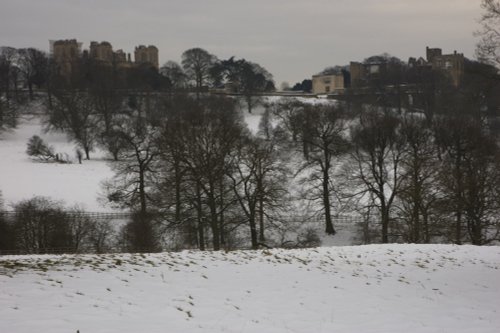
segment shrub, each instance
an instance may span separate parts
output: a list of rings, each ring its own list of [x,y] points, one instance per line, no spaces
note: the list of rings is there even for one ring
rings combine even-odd
[[[52,146],[50,146],[43,141],[39,136],[35,135],[28,140],[26,153],[31,157],[46,161],[54,160],[56,159],[56,155]]]

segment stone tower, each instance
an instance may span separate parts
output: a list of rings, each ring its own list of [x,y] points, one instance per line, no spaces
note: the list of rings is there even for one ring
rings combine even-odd
[[[90,50],[89,55],[91,59],[111,64],[113,61],[113,52],[111,44],[108,42],[104,41],[100,43],[93,41],[90,44]]]
[[[49,41],[50,45],[51,54],[53,59],[56,64],[58,69],[58,73],[62,76],[69,78],[80,57],[81,53],[81,44],[75,39],[69,39],[65,40]]]
[[[152,45],[148,46],[140,45],[135,48],[134,56],[136,65],[137,64],[152,64],[157,70],[159,67],[158,54],[158,50],[156,47]]]

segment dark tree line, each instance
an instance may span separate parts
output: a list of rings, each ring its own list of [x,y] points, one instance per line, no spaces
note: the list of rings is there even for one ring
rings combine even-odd
[[[13,250],[23,253],[46,253],[91,251],[99,253],[109,250],[114,241],[114,231],[109,221],[102,221],[96,220],[87,215],[79,207],[67,208],[61,203],[45,197],[35,197],[28,200],[24,200],[14,205],[12,214],[0,213],[0,250]]]
[[[271,215],[271,211],[280,206],[277,196],[280,191],[285,192],[283,184],[279,185],[276,179],[282,179],[280,162],[276,157],[276,145],[255,137],[248,132],[235,105],[236,101],[230,98],[201,96],[194,98],[187,96],[178,95],[168,98],[162,98],[156,106],[162,110],[163,117],[154,125],[147,115],[132,114],[128,116],[128,125],[122,127],[120,135],[127,138],[123,152],[115,166],[116,176],[106,185],[107,198],[123,207],[128,207],[142,216],[148,216],[148,224],[142,230],[152,229],[158,238],[163,230],[181,229],[186,243],[204,249],[208,246],[219,249],[231,242],[237,228],[247,224],[250,230],[252,247],[256,248],[259,241],[265,241],[264,233],[266,214]],[[135,244],[137,248],[147,248],[146,244]]]
[[[163,248],[166,238],[178,232],[180,246],[219,249],[246,242],[253,248],[278,245],[271,235],[276,225],[285,223],[283,217],[301,210],[290,198],[298,194],[316,210],[310,214],[324,220],[326,234],[335,235],[334,217],[347,212],[367,216],[367,227],[378,233],[378,240],[385,243],[396,240],[419,243],[442,242],[485,244],[499,240],[499,208],[498,89],[498,75],[489,65],[467,62],[464,85],[452,87],[446,77],[438,73],[395,66],[373,81],[363,96],[346,96],[344,101],[332,103],[306,103],[291,99],[267,105],[257,134],[252,134],[246,127],[236,104],[242,99],[251,113],[259,93],[273,89],[272,76],[261,66],[243,59],[220,60],[203,49],[196,48],[184,52],[181,65],[169,61],[158,73],[148,67],[130,73],[131,86],[123,85],[123,74],[84,59],[69,82],[57,77],[48,64],[48,80],[41,84],[34,69],[16,72],[18,64],[7,50],[2,51],[0,70],[2,74],[2,112],[16,93],[15,76],[22,72],[36,86],[46,84],[48,88],[47,125],[65,131],[89,159],[94,147],[99,146],[110,153],[115,177],[103,186],[105,199],[116,206],[130,210],[134,217],[122,228],[118,239],[123,248],[132,251],[157,251]],[[108,231],[106,226],[95,227],[89,222],[68,223],[61,205],[43,197],[17,204],[15,222],[0,220],[0,228],[16,236],[0,239],[1,244],[36,251],[57,247],[79,248],[83,242],[103,245]],[[415,103],[404,102],[406,95],[396,89],[386,95],[382,87],[389,82],[396,88],[411,76],[415,83]],[[224,87],[239,95],[235,98],[204,94],[208,87]],[[155,93],[164,82],[169,93]],[[290,193],[292,181],[301,188]],[[385,59],[398,64],[397,59]]]
[[[334,216],[347,212],[367,213],[371,218],[369,227],[378,233],[380,242],[403,241],[418,243],[442,242],[486,244],[499,239],[499,151],[496,134],[491,131],[489,116],[479,117],[475,112],[437,113],[430,122],[422,113],[399,113],[394,109],[374,105],[364,108],[359,114],[347,112],[344,103],[313,104],[287,100],[269,106],[256,134],[249,133],[236,106],[235,98],[206,96],[173,95],[156,96],[155,100],[123,100],[122,106],[111,113],[110,132],[122,142],[116,161],[112,162],[115,177],[106,184],[104,191],[108,201],[133,212],[133,219],[123,227],[118,237],[120,246],[131,251],[156,251],[164,248],[165,239],[178,232],[178,246],[219,249],[247,241],[252,247],[280,245],[271,235],[276,223],[284,223],[282,217],[301,209],[293,206],[290,193],[290,182],[295,174],[305,201],[310,201],[317,209],[316,216],[324,220],[326,234],[335,234]],[[89,245],[93,224],[68,225],[60,205],[44,198],[18,204],[15,210],[20,212],[16,222],[1,223],[1,229],[11,230],[15,237],[2,240],[2,246],[13,246],[32,251],[43,251],[55,247],[79,248],[83,241]],[[105,133],[104,117],[96,112],[96,129]],[[93,237],[97,239],[107,228],[100,226]],[[90,93],[85,98],[92,100]]]

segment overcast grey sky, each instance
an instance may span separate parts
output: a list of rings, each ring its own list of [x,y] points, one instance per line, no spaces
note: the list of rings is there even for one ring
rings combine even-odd
[[[476,40],[472,33],[479,29],[478,19],[481,13],[479,0],[243,0],[0,0],[0,46],[26,47],[31,46],[49,51],[49,39],[75,38],[84,43],[84,48],[88,48],[91,40],[108,41],[116,48],[130,53],[137,44],[154,44],[159,48],[160,64],[170,60],[179,61],[183,51],[192,47],[201,47],[221,58],[227,58],[233,55],[261,64],[273,74],[278,85],[285,80],[292,84],[320,71],[327,66],[348,64],[352,60],[362,60],[369,56],[386,52],[405,60],[410,56],[424,56],[426,46],[443,47],[443,52],[450,53],[455,50],[464,53],[466,57],[473,58]]]

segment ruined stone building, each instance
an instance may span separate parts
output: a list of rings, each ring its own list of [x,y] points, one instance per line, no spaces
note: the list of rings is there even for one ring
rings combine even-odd
[[[67,77],[69,77],[73,71],[77,63],[81,56],[82,52],[82,43],[78,43],[76,39],[68,39],[66,40],[49,41],[50,46],[50,50],[54,61],[57,65],[57,69],[60,75]]]
[[[343,75],[339,73],[324,73],[313,75],[312,79],[313,83],[312,93],[317,94],[322,94],[334,92],[340,92],[346,88],[363,88],[372,85],[383,87],[391,86],[397,84],[411,85],[413,83],[410,78],[404,76],[405,68],[405,64],[397,59],[386,55],[370,57],[363,62],[350,62],[349,69],[349,76]],[[465,56],[461,53],[443,54],[441,48],[432,48],[426,47],[426,58],[421,57],[417,58],[410,58],[408,62],[408,67],[420,69],[428,71],[439,71],[445,74],[449,79],[451,84],[456,87],[460,86],[463,80],[465,69]],[[345,80],[349,78],[349,83]]]
[[[79,59],[86,58],[104,65],[115,66],[119,68],[130,68],[136,65],[149,64],[159,69],[158,54],[158,50],[154,45],[147,46],[141,45],[135,48],[135,62],[132,63],[130,53],[128,55],[122,50],[113,51],[112,44],[106,41],[101,42],[91,41],[89,50],[82,51],[82,44],[75,39],[50,41],[50,48],[52,56],[59,69],[59,74],[69,78]]]
[[[135,64],[143,64],[147,63],[151,64],[157,69],[159,68],[158,53],[158,49],[154,46],[153,45],[147,46],[141,45],[137,47],[136,46],[134,53]]]
[[[349,70],[351,75],[351,87],[356,88],[367,86],[370,82],[377,82],[381,85],[393,84],[390,82],[396,78],[390,74],[400,72],[402,64],[394,61],[377,56],[372,58],[381,58],[363,62],[350,62]]]
[[[460,85],[463,78],[464,72],[464,68],[465,60],[464,55],[455,51],[453,54],[449,54],[443,55],[441,48],[432,48],[426,47],[426,57],[427,63],[431,66],[433,70],[440,70],[446,72],[450,77],[452,84],[456,87]]]
[[[89,57],[94,60],[112,64],[113,60],[113,50],[111,44],[108,42],[104,41],[100,43],[93,41],[90,44]]]
[[[100,43],[92,41],[90,45],[89,56],[90,59],[101,62],[102,64],[113,65],[119,67],[132,67],[132,63],[130,58],[130,54],[127,54],[122,50],[113,51],[112,45],[108,42],[104,41]]]

